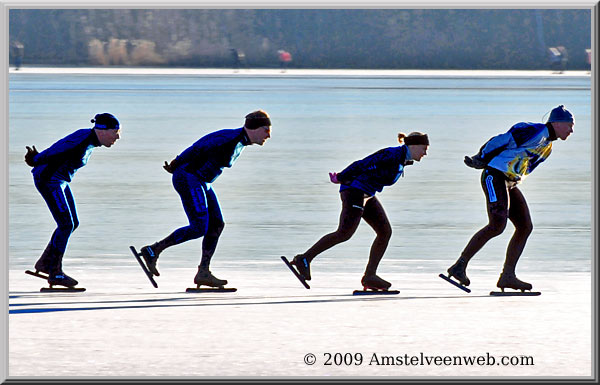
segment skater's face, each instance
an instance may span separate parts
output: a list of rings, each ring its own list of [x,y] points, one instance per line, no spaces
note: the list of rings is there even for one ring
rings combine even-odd
[[[555,131],[557,138],[559,138],[564,141],[565,140],[573,133],[574,122],[553,122],[552,125]]]
[[[271,127],[269,126],[264,126],[251,130],[246,130],[247,133],[250,140],[252,144],[258,144],[262,146],[268,138],[270,138],[271,131]]]
[[[110,147],[119,139],[120,139],[121,129],[109,129],[101,130],[97,129],[95,130],[99,141],[103,146]]]
[[[410,145],[409,147],[411,156],[414,161],[419,161],[421,160],[423,156],[427,155],[428,145],[423,145],[419,144],[421,145]]]

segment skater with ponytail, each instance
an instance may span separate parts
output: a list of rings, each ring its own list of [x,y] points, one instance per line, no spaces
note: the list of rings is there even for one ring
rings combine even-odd
[[[351,238],[355,232],[362,218],[376,231],[376,237],[371,247],[369,258],[361,283],[366,290],[388,290],[391,284],[376,275],[376,271],[390,240],[392,229],[386,214],[380,202],[375,195],[385,187],[393,185],[403,175],[405,167],[421,160],[427,153],[429,142],[428,136],[420,132],[413,132],[408,135],[401,133],[397,134],[400,146],[384,148],[372,154],[361,160],[355,161],[339,173],[334,172],[329,174],[331,182],[340,185],[340,196],[342,203],[342,209],[337,230],[324,236],[305,252],[295,256],[291,263],[305,280],[311,280],[310,264],[316,256],[328,249]]]

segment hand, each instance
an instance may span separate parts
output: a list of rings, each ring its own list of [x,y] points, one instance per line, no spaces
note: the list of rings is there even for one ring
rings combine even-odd
[[[26,146],[27,152],[25,155],[25,161],[30,167],[34,167],[35,165],[34,159],[37,154],[39,154],[35,146],[32,146],[33,148]]]
[[[163,166],[164,169],[168,172],[172,174],[175,170],[176,169],[175,164],[175,159],[173,159],[169,164],[166,160],[165,163]]]
[[[335,172],[331,173],[329,173],[329,175],[331,182],[335,184],[339,184],[341,183],[337,178],[337,173]]]
[[[485,168],[486,164],[487,163],[483,162],[477,155],[472,157],[465,156],[464,161],[465,164],[469,167],[477,169],[481,169]]]

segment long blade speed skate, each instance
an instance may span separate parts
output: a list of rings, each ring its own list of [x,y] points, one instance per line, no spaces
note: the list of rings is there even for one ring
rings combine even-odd
[[[138,253],[134,247],[135,246],[130,246],[130,249],[146,275],[152,284],[155,288],[159,288],[156,282],[153,277],[153,275],[148,269],[143,261],[141,257],[142,257],[140,253]]]
[[[501,291],[499,292],[495,291],[491,291],[489,296],[537,296],[541,295],[541,292],[521,291]]]
[[[57,287],[54,285],[50,284],[49,287],[44,287],[40,289],[40,292],[82,292],[86,290],[85,288],[71,287]],[[45,280],[47,281],[49,278],[49,276],[39,272],[39,271],[34,272],[26,269],[25,273]]]
[[[353,291],[353,295],[395,295],[400,293],[400,291],[398,290],[372,290],[366,289],[364,290],[355,290]]]
[[[439,277],[450,283],[455,286],[468,293],[472,292],[471,291],[470,289],[463,285],[462,285],[451,278],[450,277],[443,274],[439,274]]]
[[[238,290],[235,288],[215,287],[200,287],[200,285],[199,285],[195,288],[187,288],[186,291],[188,293],[194,293],[213,292],[235,292]]]
[[[310,287],[307,283],[303,276],[299,274],[293,266],[288,260],[285,256],[281,256],[281,258],[283,261],[293,273],[297,278],[304,286],[306,289],[310,289]]]

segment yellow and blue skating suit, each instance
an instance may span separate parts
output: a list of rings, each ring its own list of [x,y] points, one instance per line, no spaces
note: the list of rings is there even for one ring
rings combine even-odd
[[[501,171],[506,176],[507,180],[518,183],[523,181],[527,175],[531,173],[537,166],[548,158],[552,150],[552,142],[556,139],[556,135],[550,123],[544,124],[538,123],[520,122],[511,127],[509,131],[503,134],[497,135],[484,144],[476,156],[478,160],[486,164],[488,168],[492,168]]]

